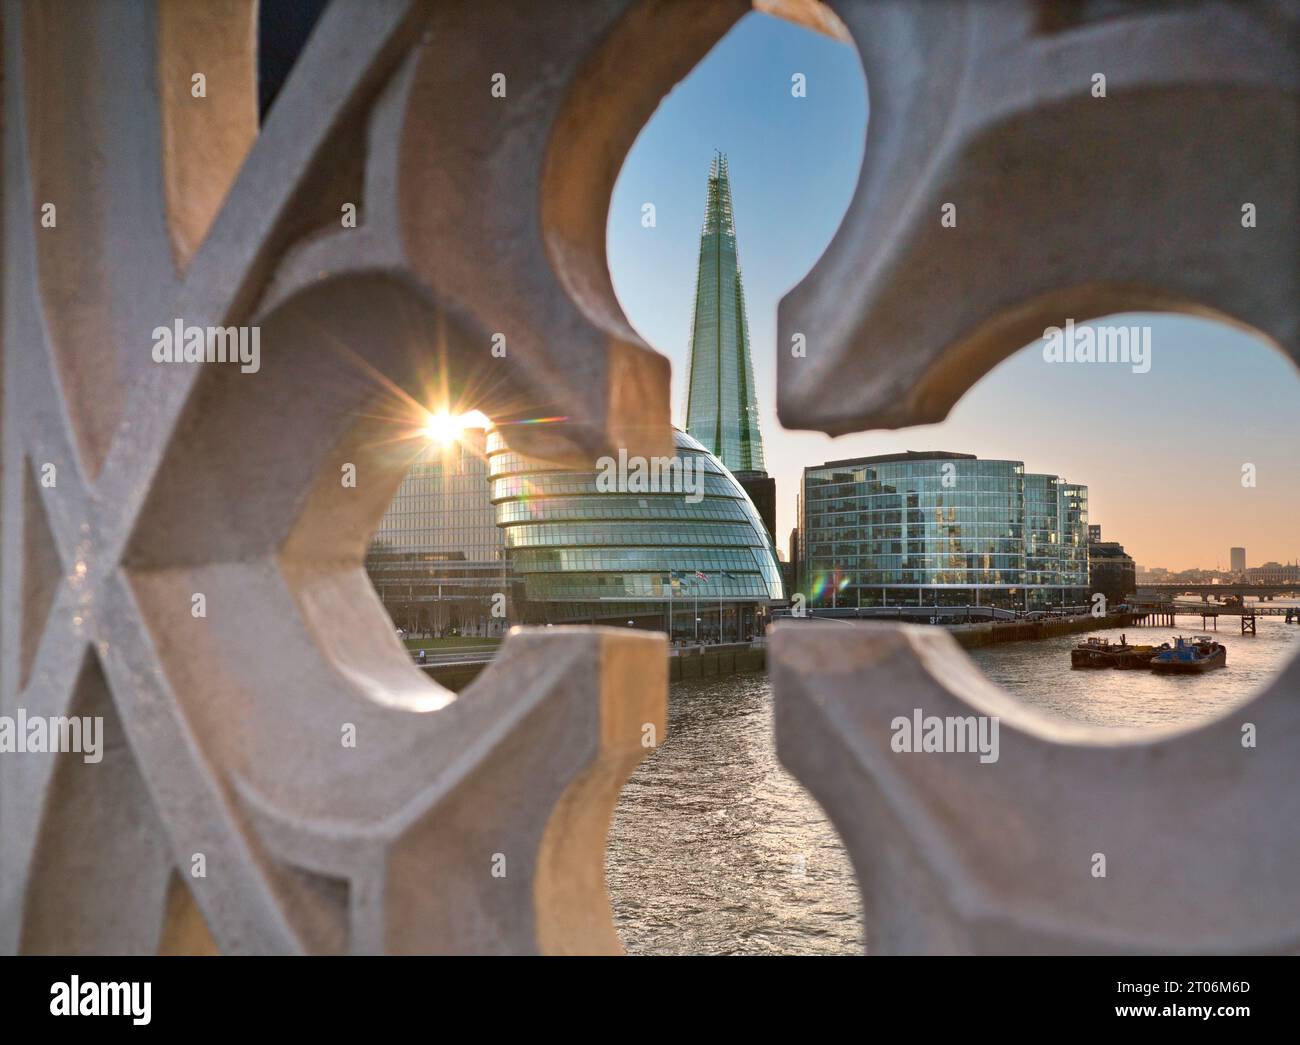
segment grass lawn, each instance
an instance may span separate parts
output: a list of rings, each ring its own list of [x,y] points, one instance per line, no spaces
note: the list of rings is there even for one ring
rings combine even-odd
[[[408,649],[444,650],[462,647],[489,646],[499,645],[502,640],[498,637],[483,637],[461,636],[462,637],[430,638],[405,638],[405,644]]]

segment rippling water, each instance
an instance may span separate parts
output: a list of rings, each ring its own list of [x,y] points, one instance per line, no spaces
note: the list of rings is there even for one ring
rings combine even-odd
[[[617,927],[630,954],[861,953],[862,928],[857,888],[846,853],[820,807],[777,762],[772,737],[772,700],[767,674],[751,674],[674,684],[670,692],[668,739],[640,766],[624,788],[609,839],[607,870]]]
[[[772,703],[768,675],[754,674],[673,684],[670,694],[668,738],[625,785],[610,834],[607,871],[616,924],[629,954],[851,954],[863,951],[861,905],[850,863],[822,810],[777,762],[772,739]],[[1158,676],[1138,671],[1071,671],[1068,651],[1082,636],[1002,645],[972,652],[972,657],[990,677],[1012,693],[1050,713],[1074,720],[1109,726],[1162,725],[1205,719],[1244,699],[1300,649],[1300,627],[1277,618],[1259,618],[1259,635],[1241,637],[1237,618],[1223,618],[1217,637],[1227,648],[1227,669],[1198,676]],[[1179,630],[1127,629],[1130,640],[1160,644]],[[1201,621],[1184,618],[1180,632],[1188,636]],[[1093,633],[1117,640],[1120,630]]]

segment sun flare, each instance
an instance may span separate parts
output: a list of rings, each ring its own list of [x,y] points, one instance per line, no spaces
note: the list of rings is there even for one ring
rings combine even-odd
[[[453,414],[445,408],[436,412],[431,412],[426,415],[425,423],[419,430],[419,434],[427,440],[446,446],[459,441],[466,429],[484,429],[490,426],[490,421],[481,411],[475,410],[459,414]]]

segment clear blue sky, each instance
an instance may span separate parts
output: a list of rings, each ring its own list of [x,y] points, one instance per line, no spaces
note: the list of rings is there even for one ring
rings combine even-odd
[[[729,154],[740,256],[744,274],[758,397],[768,467],[778,486],[778,544],[785,549],[802,467],[833,459],[911,449],[944,449],[1025,460],[1029,470],[1053,473],[1090,486],[1092,522],[1102,523],[1105,538],[1122,541],[1141,565],[1173,568],[1228,566],[1228,546],[1245,545],[1250,565],[1300,558],[1300,375],[1280,354],[1252,336],[1215,323],[1183,316],[1135,316],[1111,321],[1151,323],[1154,366],[1140,377],[1121,367],[1046,365],[1036,345],[1001,364],[961,401],[944,424],[891,432],[860,433],[839,438],[782,429],[775,416],[775,320],[779,298],[808,272],[834,234],[854,190],[863,150],[867,117],[866,87],[856,54],[848,45],[763,15],[746,16],[664,101],[634,144],[613,193],[608,228],[609,266],[626,315],[645,340],[673,362],[675,423],[683,424],[696,263],[709,163],[715,147]],[[1239,479],[1243,462],[1256,465],[1258,485],[1243,489]],[[807,97],[791,96],[791,75],[807,76]],[[644,203],[656,205],[656,227],[642,227]]]

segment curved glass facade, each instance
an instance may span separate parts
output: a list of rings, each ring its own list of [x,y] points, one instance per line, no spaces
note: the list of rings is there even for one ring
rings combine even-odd
[[[802,574],[807,580],[809,602],[815,606],[983,605],[1019,610],[1083,604],[1087,596],[1087,487],[1068,484],[1054,476],[1025,474],[1022,462],[934,452],[887,456],[830,463],[804,472],[800,519]]]
[[[490,494],[518,588],[516,604],[531,621],[619,620],[663,628],[671,612],[676,634],[724,634],[727,638],[753,634],[764,607],[785,597],[774,548],[758,513],[735,478],[694,437],[675,431],[675,453],[689,473],[702,477],[702,495],[697,503],[679,473],[653,492],[601,492],[596,471],[578,472],[509,451],[499,433],[489,432],[487,446]]]

